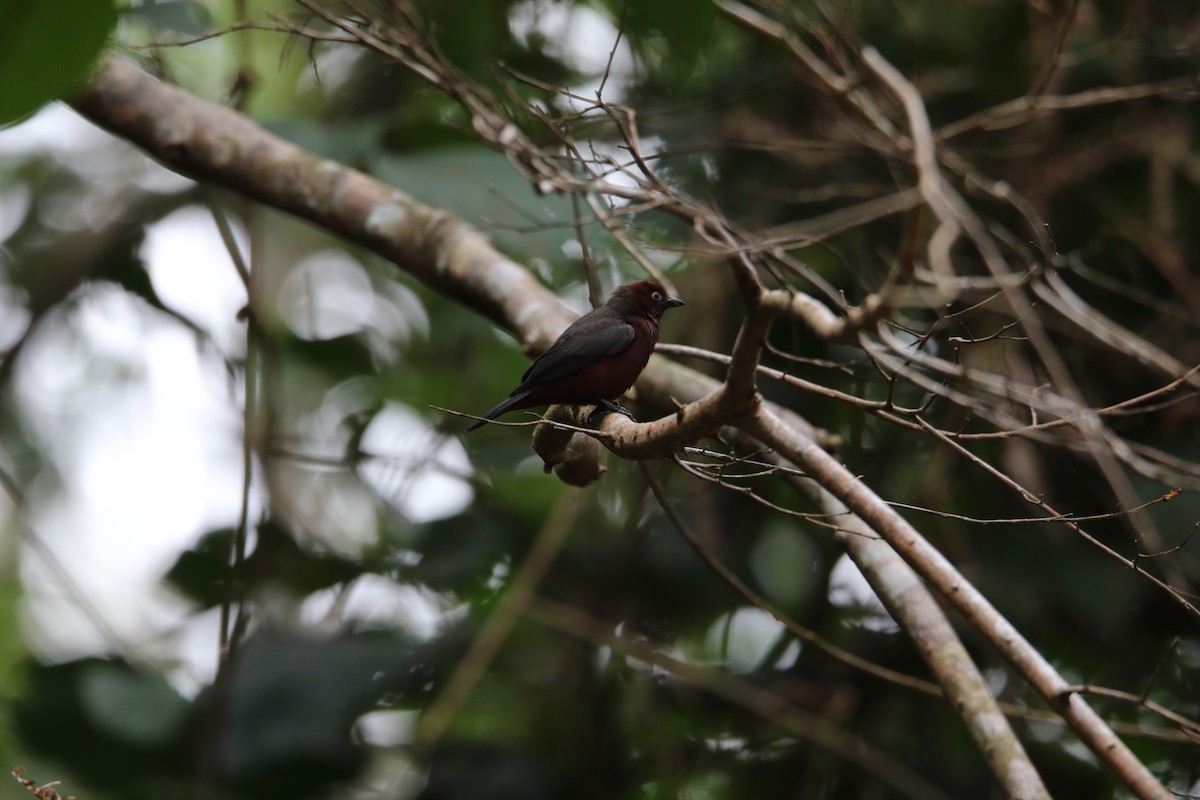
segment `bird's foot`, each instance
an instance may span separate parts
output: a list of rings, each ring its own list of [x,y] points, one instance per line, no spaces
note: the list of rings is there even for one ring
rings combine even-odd
[[[596,405],[595,409],[589,419],[589,424],[594,424],[609,413],[618,413],[624,415],[632,421],[636,423],[637,421],[629,411],[618,403],[610,400],[601,400]]]

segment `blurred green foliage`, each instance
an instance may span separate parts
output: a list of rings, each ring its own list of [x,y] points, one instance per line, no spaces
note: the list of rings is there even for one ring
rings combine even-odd
[[[612,647],[523,619],[514,626],[436,748],[417,747],[415,724],[443,689],[566,495],[581,509],[537,592],[777,696],[779,707],[808,709],[906,764],[954,797],[1000,796],[959,721],[941,701],[865,675],[758,617],[683,541],[649,494],[637,466],[612,460],[601,484],[579,493],[542,474],[524,430],[484,429],[458,447],[462,421],[431,406],[479,412],[509,391],[529,360],[505,333],[374,259],[346,249],[365,274],[374,305],[355,300],[352,329],[328,337],[303,333],[270,307],[246,329],[259,361],[248,367],[241,352],[218,352],[213,375],[254,384],[264,430],[250,429],[263,508],[244,559],[231,556],[238,520],[216,522],[163,569],[163,583],[209,623],[223,603],[251,602],[254,622],[219,679],[189,694],[174,655],[42,657],[17,632],[26,590],[8,562],[0,600],[0,632],[10,644],[0,668],[0,756],[86,800],[190,797],[653,798],[892,798],[896,791],[774,724]],[[633,109],[663,176],[752,229],[805,222],[914,181],[842,128],[837,105],[806,82],[783,48],[734,26],[706,2],[470,2],[422,4],[440,46],[468,77],[552,107],[552,93],[512,81],[498,63],[558,87],[598,80],[540,29],[518,36],[516,23],[587,9],[605,22],[603,55],[619,31],[631,64],[607,88]],[[586,304],[585,265],[606,288],[637,273],[610,234],[593,221],[577,232],[570,198],[536,195],[503,156],[476,143],[458,106],[397,65],[258,31],[156,53],[176,81],[205,96],[226,96],[245,67],[248,110],[275,133],[464,217],[580,310]],[[1195,100],[1157,97],[1042,118],[1010,131],[970,131],[946,146],[1029,196],[1079,267],[1064,276],[1084,297],[1130,329],[1194,364],[1200,345],[1195,317],[1177,311],[1178,287],[1154,259],[1156,213],[1178,222],[1156,230],[1191,265],[1200,251],[1195,174],[1162,194],[1149,176],[1153,131],[1174,127],[1193,166]],[[1049,523],[973,525],[961,518],[904,510],[1070,679],[1142,692],[1185,717],[1200,718],[1200,642],[1193,621],[1149,584]],[[922,87],[935,128],[1020,96],[1039,82],[1052,25],[1031,6],[990,1],[972,4],[775,3],[769,10],[827,56],[836,42],[876,47]],[[5,304],[48,327],[65,327],[103,279],[215,349],[211,330],[164,304],[140,254],[140,229],[197,196],[190,187],[133,202],[102,231],[66,228],[54,214],[90,203],[106,188],[79,166],[42,152],[0,165],[0,176],[31,198],[3,244]],[[916,676],[927,673],[910,642],[862,608],[830,599],[841,550],[828,529],[653,464],[680,514],[740,578],[818,635],[867,659]],[[1010,519],[1030,513],[1017,496],[919,436],[846,405],[771,383],[763,391],[841,439],[840,458],[886,499],[974,519]],[[1178,4],[1083,3],[1062,51],[1070,57],[1045,90],[1060,93],[1196,74],[1198,12]],[[661,259],[689,305],[665,321],[663,339],[727,352],[740,317],[723,267],[684,253],[694,242],[687,226],[645,210],[629,217],[630,231]],[[48,83],[4,96],[0,121],[28,113],[76,79],[113,25],[104,2],[54,14],[51,33],[24,40]],[[909,218],[883,217],[795,253],[853,302],[877,285],[902,250]],[[1107,485],[1075,454],[1038,443],[977,445],[980,456],[1032,477],[1055,506],[1090,513],[1115,510]],[[771,365],[841,391],[878,400],[891,388],[857,350],[813,340],[797,322],[773,330],[773,344],[807,360],[771,357]],[[1055,724],[1016,722],[1054,797],[1123,797],[1107,772]],[[343,245],[225,198],[207,198],[246,223],[269,294],[306,255]],[[50,507],[57,452],[31,428],[36,409],[9,395],[1,428],[5,469]],[[126,10],[121,31],[133,41],[172,39],[231,22],[238,3],[145,3]],[[314,597],[343,602],[367,577],[414,589],[437,614],[436,624],[316,614]],[[1076,338],[1059,343],[1097,404],[1154,390],[1158,378]],[[1194,403],[1131,419],[1124,436],[1200,463],[1200,429]],[[1158,776],[1183,792],[1200,781],[1195,745],[1133,736],[1129,742]],[[1185,566],[1195,566],[1197,503],[1191,494],[1147,511]],[[365,446],[389,403],[408,409],[424,431],[388,450]],[[990,649],[966,639],[1002,700],[1038,706]],[[468,496],[459,509],[428,519],[417,512],[434,473]],[[1022,244],[1033,236],[989,197],[971,196]],[[1135,548],[1120,519],[1088,528],[1123,554]],[[980,421],[936,402],[929,414],[947,429],[974,430]],[[1162,726],[1162,721],[1130,705],[1101,704],[1107,719]],[[988,335],[1005,321],[983,309],[950,335]],[[365,734],[365,713],[401,714],[398,733]],[[782,484],[759,487],[772,503],[805,509],[800,492]],[[928,346],[972,358],[978,353],[941,335]],[[20,53],[0,48],[0,86],[15,86],[7,71]],[[915,408],[927,395],[899,384],[894,401]],[[930,324],[940,309],[916,309],[913,327]],[[621,153],[616,139],[597,129],[596,145]],[[12,383],[17,347],[11,344],[3,379]],[[1160,496],[1167,488],[1144,481],[1139,496]],[[295,11],[276,2],[251,11]]]
[[[117,20],[116,6],[108,0],[57,0],[51,3],[26,3],[19,0],[3,0],[0,4],[0,18],[5,21],[0,31],[0,85],[5,89],[0,94],[0,127],[30,115],[45,104],[64,95],[82,82],[90,68],[104,48]],[[70,25],[62,24],[69,18]]]

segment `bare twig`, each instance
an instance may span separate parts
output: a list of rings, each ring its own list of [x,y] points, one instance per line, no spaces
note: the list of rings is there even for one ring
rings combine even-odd
[[[1110,766],[1137,797],[1166,799],[1170,794],[1092,709],[1075,694],[1067,692],[1069,686],[1044,657],[1001,616],[986,598],[910,525],[825,452],[787,430],[764,409],[745,421],[747,432],[807,472],[891,545],[905,561],[977,630],[1052,705],[1097,756]]]
[[[932,800],[948,797],[943,791],[912,771],[908,766],[840,728],[821,716],[781,701],[778,695],[735,679],[716,671],[675,658],[638,639],[614,633],[611,627],[570,607],[539,598],[530,605],[529,616],[541,624],[607,647],[624,656],[663,670],[690,685],[698,687],[777,725],[790,733],[821,748],[858,767],[898,792],[918,800]]]
[[[536,589],[566,540],[580,509],[580,498],[577,493],[566,493],[545,522],[526,559],[515,573],[506,591],[437,697],[421,716],[416,735],[416,742],[419,747],[430,748],[437,744],[494,658],[515,625],[534,600]]]

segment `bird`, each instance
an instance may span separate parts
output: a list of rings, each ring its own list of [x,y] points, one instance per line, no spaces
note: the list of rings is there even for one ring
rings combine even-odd
[[[659,322],[667,309],[685,305],[683,301],[670,296],[659,282],[646,279],[618,286],[606,302],[578,319],[565,330],[545,352],[535,359],[509,396],[465,429],[471,431],[509,411],[559,403],[579,405],[596,404],[608,410],[629,414],[615,403],[634,383],[646,365],[659,337]]]

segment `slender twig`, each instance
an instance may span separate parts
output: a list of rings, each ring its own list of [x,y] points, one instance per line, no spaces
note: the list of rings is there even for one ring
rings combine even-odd
[[[1200,619],[1200,610],[1178,590],[1146,571],[1139,564],[1137,558],[1127,558],[1084,530],[1070,517],[1061,514],[1042,498],[1019,483],[1009,475],[973,453],[960,443],[954,441],[919,419],[923,427],[930,433],[993,477],[1019,494],[1024,501],[1042,510],[1050,517],[1066,525],[1089,544],[1164,590],[1173,600],[1194,618]]]
[[[562,547],[581,509],[581,499],[576,492],[567,492],[561,498],[545,521],[526,558],[514,575],[508,587],[441,691],[421,716],[416,733],[416,745],[423,749],[434,747],[453,721],[518,621],[533,601],[536,589]]]
[[[1169,721],[1191,736],[1194,741],[1200,742],[1200,722],[1189,719],[1153,701],[1148,700],[1145,696],[1105,687],[1088,684],[1067,686],[1062,690],[1064,694],[1086,694],[1092,696],[1118,700],[1139,706]]]
[[[612,627],[573,608],[539,597],[529,604],[528,614],[536,622],[608,648],[626,657],[662,670],[692,686],[696,686],[779,726],[791,734],[814,744],[863,770],[901,794],[919,800],[944,800],[948,795],[900,761],[832,723],[822,716],[781,701],[777,694],[731,677],[723,673],[676,658],[639,639],[614,633]]]
[[[828,641],[815,632],[800,625],[754,590],[727,567],[720,559],[700,538],[682,518],[657,479],[644,462],[639,462],[640,469],[657,502],[676,530],[703,561],[727,583],[730,587],[752,605],[766,612],[795,636],[816,646],[829,655],[850,666],[897,685],[941,695],[940,691],[936,685],[896,671],[862,658]]]
[[[1061,715],[1091,750],[1114,770],[1125,785],[1140,798],[1167,798],[1170,794],[1090,707],[1077,694],[1067,692],[1069,685],[1040,653],[994,607],[991,603],[909,524],[825,452],[787,430],[764,409],[745,421],[749,433],[813,476],[818,482],[888,542],[914,570],[983,635],[1000,653]]]

